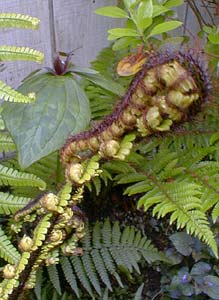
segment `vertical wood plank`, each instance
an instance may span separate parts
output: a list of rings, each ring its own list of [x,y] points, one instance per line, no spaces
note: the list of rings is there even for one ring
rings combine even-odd
[[[34,48],[41,51],[45,54],[45,58],[44,65],[51,65],[51,45],[50,34],[49,17],[49,13],[48,0],[11,0],[9,1],[0,1],[0,12],[12,12],[24,14],[28,14],[39,18],[41,22],[39,30],[11,29],[0,29],[0,34],[1,38],[0,45],[6,45],[25,46]],[[12,86],[16,87],[20,83],[22,79],[32,71],[42,66],[32,62],[5,62],[6,70],[0,73],[0,78],[5,81]]]
[[[57,49],[59,51],[69,52],[76,49],[73,59],[74,63],[81,66],[87,66],[96,56],[101,49],[109,44],[107,40],[107,29],[120,26],[122,21],[119,19],[115,19],[99,16],[94,13],[95,9],[102,6],[116,5],[117,1],[113,0],[61,0],[53,0],[54,6],[55,28],[56,33]]]

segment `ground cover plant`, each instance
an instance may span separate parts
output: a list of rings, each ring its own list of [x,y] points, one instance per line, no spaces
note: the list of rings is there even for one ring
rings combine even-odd
[[[71,54],[60,53],[55,59],[53,69],[38,70],[25,79],[17,92],[8,87],[2,90],[2,98],[26,103],[2,103],[1,149],[5,152],[2,162],[0,174],[1,189],[0,200],[1,225],[0,232],[0,252],[2,272],[2,280],[0,284],[0,298],[4,300],[27,299],[136,299],[218,299],[219,273],[217,265],[218,255],[218,216],[219,212],[218,171],[218,111],[217,96],[218,30],[212,17],[218,8],[214,1],[201,1],[210,16],[207,22],[195,1],[188,1],[184,4],[193,10],[198,19],[201,30],[195,41],[202,46],[197,48],[187,44],[191,35],[183,22],[177,19],[174,8],[183,5],[182,0],[122,0],[120,5],[100,8],[95,12],[106,17],[124,18],[124,28],[109,29],[109,38],[113,46],[103,50],[92,64],[92,69],[81,68],[71,63]],[[1,14],[0,26],[36,28],[40,20],[31,17],[12,14]],[[0,47],[0,60],[7,60],[13,51],[12,59],[35,59],[40,62],[43,55],[30,49],[8,48]],[[171,31],[184,25],[184,35],[174,37]],[[184,43],[184,50],[172,50],[170,45],[180,45],[180,49]]]

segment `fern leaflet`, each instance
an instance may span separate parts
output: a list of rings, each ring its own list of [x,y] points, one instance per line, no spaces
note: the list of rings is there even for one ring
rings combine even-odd
[[[1,258],[2,258],[8,262],[12,264],[16,264],[19,260],[20,256],[19,252],[17,250],[10,241],[0,226],[0,254]]]
[[[17,211],[24,207],[25,205],[31,201],[31,198],[22,197],[18,197],[8,193],[4,193],[0,192],[0,214],[4,214],[8,215],[13,214]]]
[[[13,13],[0,13],[0,27],[4,28],[8,28],[12,27],[17,28],[38,29],[39,25],[40,22],[38,18],[32,17],[28,15],[24,15]]]
[[[34,61],[38,63],[42,63],[44,58],[44,54],[41,52],[37,50],[26,47],[8,46],[7,46],[3,45],[5,46],[0,46],[0,60],[5,61],[23,60],[26,61]]]
[[[28,186],[37,187],[43,190],[46,188],[46,184],[43,180],[32,174],[27,173],[23,172],[20,172],[11,168],[6,167],[2,165],[0,165],[0,184],[2,185],[21,186]]]

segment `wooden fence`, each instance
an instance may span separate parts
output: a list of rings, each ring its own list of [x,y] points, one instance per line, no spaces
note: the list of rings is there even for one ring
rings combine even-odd
[[[76,64],[82,66],[87,66],[91,60],[93,60],[99,51],[108,44],[107,39],[107,29],[121,25],[121,20],[101,17],[95,14],[94,10],[98,7],[106,5],[114,5],[118,2],[115,0],[0,0],[0,12],[14,12],[36,16],[41,20],[40,29],[36,31],[19,29],[5,29],[1,30],[1,45],[15,45],[19,46],[23,45],[35,48],[44,52],[45,56],[44,66],[51,66],[52,58],[56,50],[68,52],[75,49],[75,53],[73,59]],[[14,62],[8,63],[5,71],[1,73],[1,79],[6,81],[9,84],[16,87],[25,76],[33,70],[42,66],[28,62]],[[188,26],[197,32],[197,24],[193,15],[189,12],[187,20]],[[178,11],[181,20],[184,20],[185,14],[185,6]]]

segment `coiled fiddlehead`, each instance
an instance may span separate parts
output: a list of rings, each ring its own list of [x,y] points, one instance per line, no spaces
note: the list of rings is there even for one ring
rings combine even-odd
[[[137,131],[140,136],[144,137],[154,133],[168,131],[176,123],[183,122],[200,109],[200,105],[207,99],[210,88],[210,81],[205,66],[201,57],[190,52],[184,53],[181,52],[175,53],[164,52],[166,53],[151,54],[139,73],[135,77],[126,93],[111,115],[107,116],[102,122],[90,130],[74,136],[69,137],[61,151],[61,160],[67,171],[66,176],[68,181],[80,184],[83,182],[84,163],[86,158],[94,155],[98,153],[99,158],[125,158],[118,155],[121,151],[121,146],[124,145],[124,136],[129,132],[133,132]],[[130,147],[130,143],[127,149],[124,153],[128,154]]]

